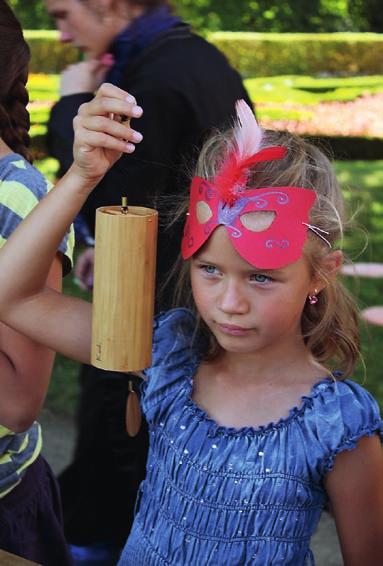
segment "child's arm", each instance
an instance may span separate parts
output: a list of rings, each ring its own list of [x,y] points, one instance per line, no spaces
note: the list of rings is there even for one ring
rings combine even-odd
[[[383,452],[378,435],[370,437],[362,437],[355,449],[337,454],[334,469],[328,473],[325,484],[330,500],[335,519],[345,566],[377,566],[383,563]]]
[[[0,424],[15,432],[20,432],[27,429],[33,422],[40,411],[45,398],[54,360],[54,352],[31,339],[15,331],[4,324],[0,322]],[[62,285],[62,260],[61,253],[57,253],[49,272],[46,285],[60,292]]]
[[[91,305],[84,301],[62,295],[46,287],[45,281],[60,241],[89,194],[105,173],[123,153],[132,151],[130,140],[134,141],[134,134],[128,126],[111,119],[111,114],[137,118],[141,113],[140,109],[127,99],[127,93],[112,85],[104,84],[99,90],[94,100],[80,107],[78,116],[74,121],[75,136],[74,149],[74,164],[52,191],[45,197],[13,234],[0,252],[0,271],[2,278],[0,289],[0,319],[10,327],[63,354],[83,362],[89,362],[91,334]]]

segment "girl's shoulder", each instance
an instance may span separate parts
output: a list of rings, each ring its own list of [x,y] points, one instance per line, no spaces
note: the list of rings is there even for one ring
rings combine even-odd
[[[153,332],[152,365],[145,370],[146,383],[144,387],[144,397],[146,405],[156,404],[186,380],[192,378],[200,360],[200,343],[197,333],[196,319],[192,312],[184,308],[175,308],[155,316]]]
[[[34,167],[20,155],[15,153],[11,153],[0,159],[0,228],[2,232],[2,236],[6,239],[15,228],[17,224],[21,219],[25,218],[50,189],[51,185],[35,167]]]
[[[23,219],[27,216],[43,197],[50,191],[53,186],[38,170],[20,155],[16,153],[10,153],[0,159],[0,247],[1,247]],[[63,255],[63,269],[64,275],[70,271],[73,261],[74,235],[73,225],[60,244],[58,249]]]
[[[152,364],[151,369],[166,366],[168,369],[176,363],[183,363],[189,360],[193,360],[199,356],[199,342],[197,334],[197,325],[195,316],[191,311],[185,308],[175,308],[159,314],[154,318],[153,339]]]
[[[340,379],[340,374],[335,373],[333,377],[326,378],[320,382],[314,387],[313,402],[317,410],[325,414],[330,413],[336,414],[341,417],[346,427],[350,426],[353,422],[357,424],[364,422],[372,422],[380,421],[380,413],[378,404],[370,392],[357,382],[351,379]]]
[[[154,344],[159,348],[167,347],[167,345],[173,342],[183,345],[186,342],[190,342],[190,339],[195,331],[196,325],[196,320],[194,314],[189,310],[185,308],[175,308],[160,313],[154,318],[153,339]]]
[[[362,386],[351,379],[336,379],[328,378],[317,384],[314,388],[313,393],[308,401],[312,410],[306,411],[305,418],[306,424],[322,446],[327,448],[327,453],[324,472],[332,468],[336,454],[345,450],[351,450],[356,447],[357,443],[362,437],[378,434],[383,441],[383,425],[378,404],[372,395]]]
[[[17,190],[21,191],[24,187],[24,193],[27,191],[35,196],[36,200],[40,200],[51,187],[51,183],[32,165],[20,155],[16,153],[10,153],[0,159],[0,182],[2,185],[2,194],[6,194],[5,188],[8,182],[14,196]]]

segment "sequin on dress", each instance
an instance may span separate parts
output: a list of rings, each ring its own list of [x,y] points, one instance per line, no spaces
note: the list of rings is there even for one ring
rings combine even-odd
[[[316,383],[308,396],[302,397],[300,406],[292,409],[288,417],[261,427],[236,429],[219,426],[191,400],[194,375],[200,360],[199,347],[194,341],[195,323],[193,315],[185,309],[176,309],[160,315],[156,320],[154,334],[153,366],[146,372],[148,379],[144,386],[143,409],[149,422],[151,446],[147,466],[147,476],[140,489],[134,524],[118,566],[287,566],[314,565],[314,558],[309,547],[310,539],[316,528],[327,497],[323,485],[324,476],[332,467],[337,453],[354,448],[361,437],[383,431],[377,403],[366,390],[351,380],[337,381],[331,376]]]

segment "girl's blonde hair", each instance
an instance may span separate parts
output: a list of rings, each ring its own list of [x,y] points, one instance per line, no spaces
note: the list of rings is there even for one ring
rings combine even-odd
[[[331,248],[319,237],[309,230],[303,252],[314,275],[318,276],[324,283],[324,288],[318,295],[318,302],[314,306],[307,301],[303,310],[301,326],[305,342],[314,359],[320,363],[335,364],[344,378],[351,373],[360,355],[360,344],[358,324],[359,315],[357,305],[348,291],[336,277],[328,275],[322,266],[324,257],[339,246],[342,241],[346,223],[343,197],[330,161],[319,148],[299,137],[289,133],[266,130],[263,135],[262,148],[270,146],[284,146],[289,150],[283,159],[259,163],[252,167],[247,185],[248,189],[277,186],[294,186],[312,189],[316,192],[317,198],[310,212],[310,224],[329,233],[324,236],[331,243]],[[231,131],[216,134],[205,143],[199,156],[196,168],[195,175],[210,180],[214,178],[224,158],[233,146],[233,136]],[[189,277],[189,264],[179,259],[173,273],[177,273],[177,282],[175,292],[175,305],[187,306],[195,312]],[[199,322],[199,329],[208,335],[210,342],[209,356],[215,355],[219,348],[213,336],[195,313]],[[180,207],[177,217],[184,216],[188,206],[188,196]]]

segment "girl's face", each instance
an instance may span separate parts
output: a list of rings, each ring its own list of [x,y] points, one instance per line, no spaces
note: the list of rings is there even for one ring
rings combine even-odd
[[[57,28],[60,33],[60,40],[65,43],[70,43],[77,47],[90,59],[99,57],[106,52],[113,39],[122,29],[114,29],[109,13],[101,15],[100,11],[101,3],[97,0],[92,3],[88,3],[80,0],[44,0],[49,13],[56,23]]]
[[[228,352],[247,354],[256,354],[262,351],[272,353],[273,349],[302,343],[301,326],[301,318],[303,309],[308,296],[319,284],[312,279],[306,260],[303,258],[281,269],[265,271],[256,269],[239,255],[232,245],[224,227],[218,227],[205,244],[191,260],[191,280],[193,295],[198,311],[222,348]]]

